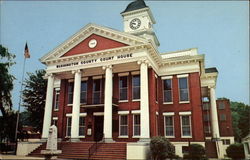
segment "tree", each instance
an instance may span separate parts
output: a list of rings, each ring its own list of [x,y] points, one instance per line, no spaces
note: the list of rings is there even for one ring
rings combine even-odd
[[[188,154],[184,154],[184,155],[183,159],[187,159],[198,160],[203,160],[207,159],[205,155],[205,149],[202,145],[198,144],[192,144],[189,146],[189,150]]]
[[[245,157],[243,144],[237,143],[235,144],[231,144],[226,150],[227,156],[233,159],[234,160],[240,159],[244,159]]]
[[[230,104],[232,113],[233,127],[236,141],[239,142],[241,142],[241,139],[245,137],[249,134],[250,128],[249,124],[250,120],[250,106],[243,103],[237,102],[231,102]]]
[[[153,160],[160,160],[168,158],[173,158],[175,156],[174,151],[174,147],[166,138],[161,136],[156,136],[158,137],[153,137],[150,142],[150,147],[151,155]]]
[[[43,77],[45,74],[45,70],[38,70],[34,72],[36,73],[28,73],[28,78],[26,79],[25,80],[24,84],[25,88],[23,92],[23,99],[24,105],[26,108],[28,112],[29,116],[29,122],[30,120],[32,126],[36,128],[36,130],[41,132],[42,130],[43,119],[45,102],[46,94],[47,83],[45,79],[43,79]]]
[[[9,73],[9,70],[12,65],[16,63],[13,61],[15,57],[16,56],[8,52],[8,49],[1,45],[0,46],[0,60],[1,58],[0,67],[0,105],[0,109],[4,117],[5,115],[6,117],[7,111],[5,110],[10,110],[12,109],[11,92],[13,89],[13,82],[15,78],[14,76]]]

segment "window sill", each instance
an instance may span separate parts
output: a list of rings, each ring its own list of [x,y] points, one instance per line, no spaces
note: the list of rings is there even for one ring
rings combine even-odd
[[[128,138],[128,136],[118,136],[118,138]]]
[[[73,106],[73,104],[67,104],[67,106]]]
[[[175,136],[165,136],[165,138],[175,138]]]
[[[134,136],[131,138],[140,138],[140,136]]]
[[[181,136],[181,138],[192,138],[192,136]]]
[[[133,99],[132,102],[136,102],[140,101],[140,99]]]
[[[173,102],[163,102],[163,104],[173,104]]]
[[[85,136],[79,136],[79,138],[85,138]]]
[[[65,138],[71,138],[71,136],[65,136]]]
[[[127,100],[119,100],[118,102],[120,103],[127,102],[129,101]]]
[[[190,101],[179,101],[180,104],[190,103]]]
[[[59,109],[54,109],[54,111],[59,111]]]

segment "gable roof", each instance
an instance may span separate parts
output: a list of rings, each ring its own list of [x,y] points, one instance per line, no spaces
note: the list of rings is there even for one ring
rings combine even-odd
[[[87,38],[92,34],[95,34],[104,37],[129,45],[128,46],[148,43],[149,41],[140,37],[135,36],[128,33],[123,32],[106,27],[90,23],[84,27],[61,44],[57,47],[39,59],[44,64],[47,60],[51,60],[59,58],[70,50],[77,45]]]

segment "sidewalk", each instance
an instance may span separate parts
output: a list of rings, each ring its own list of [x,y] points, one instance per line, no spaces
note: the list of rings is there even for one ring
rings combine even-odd
[[[37,157],[33,157],[23,156],[9,155],[4,155],[0,154],[0,160],[43,160],[46,158]]]

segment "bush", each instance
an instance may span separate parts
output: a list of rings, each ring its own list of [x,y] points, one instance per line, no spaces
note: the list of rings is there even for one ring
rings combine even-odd
[[[231,144],[226,150],[227,156],[233,159],[234,160],[241,159],[245,158],[244,151],[244,149],[243,144],[237,143],[235,144]]]
[[[189,147],[189,149],[188,154],[184,154],[183,159],[187,159],[198,160],[206,160],[207,158],[205,155],[205,150],[203,146],[199,144],[191,144]]]
[[[158,137],[154,137],[151,139],[150,146],[151,156],[153,160],[162,160],[168,158],[173,158],[175,155],[174,147],[166,138],[161,136],[156,136]]]

